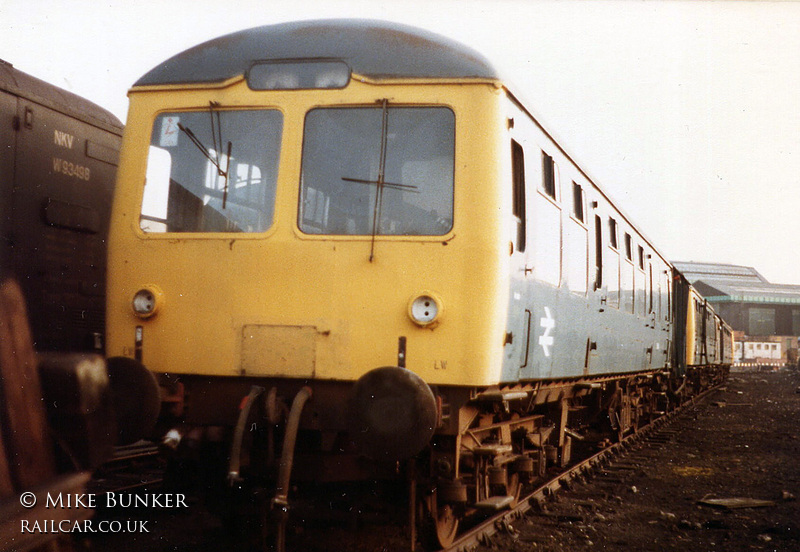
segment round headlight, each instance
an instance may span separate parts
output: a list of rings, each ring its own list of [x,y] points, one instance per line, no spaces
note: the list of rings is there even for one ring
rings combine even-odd
[[[409,315],[413,322],[421,326],[429,326],[438,320],[442,311],[440,302],[432,293],[423,293],[411,299],[409,306]]]
[[[132,301],[132,306],[134,313],[143,318],[149,317],[155,314],[160,302],[160,292],[156,289],[152,287],[146,287],[136,292]]]

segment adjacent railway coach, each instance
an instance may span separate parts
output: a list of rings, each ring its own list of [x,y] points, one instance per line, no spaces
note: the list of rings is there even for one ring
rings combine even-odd
[[[112,197],[122,133],[122,123],[109,112],[86,100],[15,69],[11,64],[0,61],[0,124],[5,129],[0,135],[0,241],[0,266],[17,278],[26,296],[35,347],[41,351],[72,350],[101,350],[103,346],[106,242]]]

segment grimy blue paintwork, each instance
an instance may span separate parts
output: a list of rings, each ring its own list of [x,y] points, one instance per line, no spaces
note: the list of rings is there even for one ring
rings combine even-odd
[[[220,82],[244,74],[255,62],[271,60],[334,59],[346,62],[354,73],[377,80],[395,78],[498,78],[497,72],[481,54],[461,44],[444,37],[415,28],[389,22],[356,20],[328,20],[296,22],[252,28],[216,38],[180,53],[155,67],[136,82],[135,86]]]

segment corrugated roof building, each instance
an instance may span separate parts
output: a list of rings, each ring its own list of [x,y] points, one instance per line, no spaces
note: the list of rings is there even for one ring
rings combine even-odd
[[[732,282],[770,283],[758,271],[751,267],[723,264],[704,263],[692,262],[673,262],[676,268],[685,275],[688,280],[692,283],[699,280],[707,280],[711,279]]]
[[[733,328],[749,336],[800,336],[800,285],[771,284],[755,268],[732,265],[685,262],[675,262],[674,264]]]
[[[771,284],[755,268],[733,265],[686,262],[674,262],[675,267],[686,277],[714,308],[735,330],[740,342],[781,343],[782,358],[791,362],[797,358],[798,337],[800,333],[800,285]]]

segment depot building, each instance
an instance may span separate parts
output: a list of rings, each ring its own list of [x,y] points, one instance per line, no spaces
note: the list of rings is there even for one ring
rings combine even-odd
[[[754,268],[734,265],[688,262],[673,262],[674,266],[686,277],[725,321],[734,328],[736,363],[780,366],[784,364],[796,364],[798,357],[798,338],[800,334],[800,285],[772,284]]]

